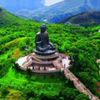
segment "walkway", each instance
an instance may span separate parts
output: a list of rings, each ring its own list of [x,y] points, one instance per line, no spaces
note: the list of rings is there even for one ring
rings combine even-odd
[[[100,100],[100,99],[92,94],[90,90],[86,88],[84,84],[73,74],[70,70],[66,68],[65,70],[64,68],[64,74],[66,78],[73,82],[75,87],[81,92],[88,96],[90,100]]]

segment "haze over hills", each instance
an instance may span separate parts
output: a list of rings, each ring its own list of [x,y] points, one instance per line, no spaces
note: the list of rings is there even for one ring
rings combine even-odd
[[[88,5],[94,10],[99,11],[100,11],[100,0],[87,0]]]
[[[44,8],[33,11],[20,11],[16,13],[18,15],[22,17],[33,19],[39,21],[51,23],[58,23],[62,21],[62,20],[66,18],[66,19],[73,16],[74,15],[80,14],[85,12],[92,11],[98,11],[100,10],[100,6],[98,5],[100,5],[100,1],[98,0],[94,1],[86,0],[79,0],[81,1],[75,0],[65,0],[61,2],[48,7],[44,7]]]
[[[100,11],[100,0],[65,0],[50,6],[45,6],[45,0],[13,0],[13,3],[12,0],[9,0],[9,3],[8,0],[1,0],[0,3],[1,6],[5,8],[9,11],[18,16],[30,19],[34,19],[34,20],[43,22],[52,23],[58,23],[65,19],[69,19],[71,17],[75,15],[79,15],[79,14],[91,11]]]
[[[49,7],[45,9],[42,9],[44,10],[40,12],[40,10],[36,11],[33,15],[32,13],[32,18],[37,20],[40,21],[38,20],[43,21],[45,21],[53,23],[57,23],[61,20],[66,17],[71,17],[69,16],[75,15],[79,13],[84,12],[86,10],[83,5],[84,5],[84,1],[82,0],[78,1],[76,0],[72,0],[68,1],[68,0],[67,1],[65,0],[65,1],[58,3]],[[41,16],[43,17],[40,17]]]
[[[28,16],[28,18],[34,19],[38,21],[46,21],[52,23],[56,23],[58,22],[67,16],[68,17],[73,16],[71,15],[75,15],[82,12],[86,11],[87,9],[84,4],[84,0],[76,1],[78,0],[69,0],[71,1],[67,0],[65,0],[61,2],[53,5],[51,6],[36,10],[32,12],[32,10],[29,14],[29,12],[22,13],[24,12],[22,11],[16,13],[16,14],[23,17],[27,17]],[[26,14],[28,13],[28,15]]]
[[[38,8],[44,7],[44,0],[0,0],[0,6],[1,6],[7,10],[14,13],[21,10],[25,10],[25,9],[29,11],[32,10],[34,10]]]

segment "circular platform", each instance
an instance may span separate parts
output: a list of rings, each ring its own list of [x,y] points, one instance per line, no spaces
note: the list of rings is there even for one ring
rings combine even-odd
[[[18,61],[16,62],[18,65],[20,69],[25,71],[30,70],[31,72],[38,73],[55,73],[60,71],[63,70],[64,67],[69,67],[70,65],[70,61],[68,57],[69,56],[63,55],[65,54],[60,54],[56,52],[57,53],[55,53],[51,55],[41,56],[43,55],[38,55],[34,53],[33,53],[29,55],[18,59]]]

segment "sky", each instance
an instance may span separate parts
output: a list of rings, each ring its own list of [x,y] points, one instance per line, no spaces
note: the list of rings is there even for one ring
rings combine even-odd
[[[59,2],[64,1],[62,0],[45,0],[45,5],[48,6],[52,5]]]

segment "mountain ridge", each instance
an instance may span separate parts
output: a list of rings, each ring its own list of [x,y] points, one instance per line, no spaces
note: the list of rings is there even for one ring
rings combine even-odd
[[[0,4],[9,11],[16,15],[17,16],[24,18],[35,20],[40,22],[53,23],[58,23],[67,18],[69,19],[71,17],[75,15],[77,15],[85,12],[92,11],[100,11],[100,0],[79,0],[81,1],[75,0],[65,0],[50,6],[45,6],[44,4],[44,0],[34,0],[34,3],[33,0],[27,1],[29,0],[24,0],[24,2],[23,4],[23,0],[17,1],[18,0],[14,0],[15,2],[12,4],[10,4],[12,0],[8,0],[10,1],[8,3],[7,0],[2,0],[4,1],[0,1]]]
[[[55,23],[60,22],[58,21],[62,19],[62,16],[64,18],[67,14],[69,18],[70,15],[73,15],[79,13],[82,11],[83,13],[84,9],[81,9],[81,11],[80,10],[80,6],[81,8],[84,3],[85,2],[81,0],[80,2],[77,2],[77,0],[72,0],[67,2],[65,1],[63,1],[54,5],[47,7],[46,7],[42,9],[36,10],[32,13],[30,13],[30,18],[33,19],[37,20],[38,21],[45,21],[46,20],[48,22]],[[18,13],[15,15],[20,15]],[[22,16],[24,16],[23,14]]]
[[[65,18],[69,18],[75,15],[90,11],[94,10],[92,9],[97,10],[93,8],[95,5],[93,1],[92,2],[89,0],[84,0],[76,1],[78,0],[73,0],[67,1],[69,0],[65,0],[61,2],[48,7],[45,7],[41,9],[38,9],[32,12],[31,10],[31,12],[27,11],[24,13],[24,11],[17,12],[16,15],[27,18],[33,19],[37,21],[51,23],[58,23],[62,21],[62,19],[64,20]]]
[[[93,11],[91,12],[86,12],[79,14],[76,15],[69,18],[67,18],[63,19],[60,23],[71,24],[80,25],[84,25],[88,26],[86,25],[100,24],[100,11]]]

